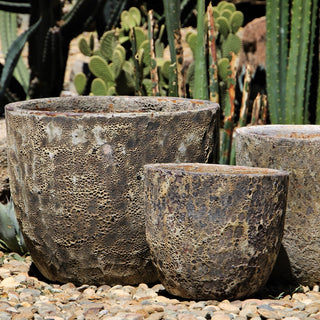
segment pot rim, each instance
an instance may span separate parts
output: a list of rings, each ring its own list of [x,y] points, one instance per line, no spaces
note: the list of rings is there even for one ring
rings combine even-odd
[[[239,135],[246,136],[244,135],[258,137],[262,139],[269,139],[267,138],[286,140],[298,140],[302,141],[309,140],[320,140],[320,125],[302,125],[282,124],[270,125],[260,125],[250,126],[239,128],[235,130],[236,135]]]
[[[173,174],[199,176],[197,175],[218,176],[224,176],[228,177],[235,176],[262,177],[269,176],[289,176],[289,173],[287,171],[275,169],[267,168],[255,167],[232,165],[213,164],[203,163],[157,163],[153,164],[148,164],[144,165],[144,171],[154,171],[152,172],[160,171],[166,173],[170,175]]]
[[[29,114],[43,116],[53,116],[84,117],[88,116],[93,117],[105,117],[109,118],[114,117],[147,116],[154,115],[165,115],[173,113],[178,114],[203,111],[208,110],[215,110],[217,113],[221,107],[216,103],[205,100],[170,97],[133,96],[77,96],[73,97],[58,97],[33,99],[10,103],[5,106],[6,112],[22,114]],[[52,111],[45,108],[46,103],[49,106],[56,102],[70,104],[81,104],[81,102],[92,103],[95,101],[98,103],[104,103],[108,110],[94,111],[80,111],[71,107],[70,110],[66,109],[65,111]],[[140,109],[133,109],[133,106],[128,110],[128,102],[140,103],[141,100],[148,104],[153,102],[161,105],[162,104],[171,103],[173,108],[176,102],[181,103],[186,102],[188,103],[188,107],[184,109],[177,106],[177,109],[168,110],[156,109],[156,107],[151,105],[149,109],[141,107]],[[119,102],[124,109],[112,110],[115,105],[115,102]],[[32,107],[29,109],[25,107]]]

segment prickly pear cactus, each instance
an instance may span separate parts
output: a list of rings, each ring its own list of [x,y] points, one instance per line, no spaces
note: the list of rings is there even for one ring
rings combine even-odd
[[[121,28],[115,28],[104,33],[100,40],[98,48],[94,48],[94,38],[92,33],[88,42],[84,37],[80,39],[78,44],[80,52],[90,58],[88,66],[91,73],[95,78],[92,83],[87,85],[88,80],[83,73],[77,74],[74,80],[74,84],[78,93],[80,96],[88,85],[91,89],[90,95],[152,95],[152,91],[150,88],[150,76],[151,64],[150,41],[147,30],[142,23],[142,17],[139,9],[133,7],[128,10],[123,11],[121,15]],[[159,86],[161,95],[167,95],[170,61],[163,58],[164,50],[164,45],[161,40],[164,30],[164,26],[160,26],[157,34],[158,38],[154,40],[155,59],[159,75]],[[131,50],[125,50],[131,46]]]

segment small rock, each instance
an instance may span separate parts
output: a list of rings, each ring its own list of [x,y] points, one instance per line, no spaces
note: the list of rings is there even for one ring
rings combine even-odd
[[[164,312],[158,312],[156,313],[150,314],[147,319],[150,320],[159,320],[164,319]]]
[[[240,312],[240,308],[236,306],[231,304],[228,300],[225,300],[221,302],[218,305],[218,307],[222,310],[227,311],[225,312],[237,314]]]
[[[259,315],[257,310],[257,306],[255,305],[245,305],[245,306],[241,311],[240,309],[239,315],[244,317],[251,318],[255,317]]]
[[[144,299],[148,299],[157,297],[157,293],[153,290],[148,288],[149,287],[145,284],[143,283],[141,284],[140,284],[136,290],[135,295],[134,293],[133,299],[137,300]]]
[[[9,276],[11,277],[8,277],[1,281],[0,286],[0,288],[3,288],[5,290],[14,289],[20,286],[20,283],[16,281],[14,277],[13,276]]]
[[[225,312],[217,312],[215,313],[211,316],[211,319],[214,320],[232,320],[234,317],[232,315],[224,313]]]
[[[0,311],[0,319],[3,320],[11,320],[12,318],[11,313],[6,312],[4,311]]]
[[[113,320],[142,320],[144,319],[143,315],[135,313],[121,313],[117,314],[117,315],[113,317]]]
[[[265,318],[276,319],[280,319],[283,317],[278,313],[280,312],[276,310],[270,306],[266,304],[265,304],[257,307],[257,312],[258,310],[259,315]]]
[[[309,313],[314,314],[318,313],[320,309],[320,302],[313,302],[306,306],[305,311]]]

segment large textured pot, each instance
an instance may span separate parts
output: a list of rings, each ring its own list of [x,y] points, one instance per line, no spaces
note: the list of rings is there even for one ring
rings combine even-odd
[[[6,107],[6,116],[8,135],[8,155],[11,190],[19,223],[34,262],[43,275],[53,281],[100,284],[104,283],[113,284],[117,283],[130,284],[155,281],[156,277],[150,261],[149,251],[145,236],[143,204],[143,165],[147,163],[180,161],[203,162],[217,161],[219,110],[218,104],[196,100],[140,97],[76,97],[33,100],[11,104]]]
[[[276,170],[268,169],[206,164],[151,164],[145,166],[145,197],[146,235],[150,248],[152,257],[162,283],[171,294],[193,299],[237,299],[253,294],[265,284],[275,263],[282,239],[288,180],[288,173]]]
[[[276,277],[287,278],[292,274],[294,280],[306,285],[314,285],[320,282],[320,242],[319,238],[320,232],[320,134],[320,126],[310,125],[268,125],[262,126],[244,127],[236,131],[236,161],[238,165],[243,165],[284,169],[290,173],[286,221],[283,242],[284,251],[277,263],[279,270],[275,270]]]

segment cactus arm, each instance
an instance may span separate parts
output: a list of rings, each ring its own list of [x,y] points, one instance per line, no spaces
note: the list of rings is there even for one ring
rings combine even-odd
[[[210,3],[207,10],[208,22],[208,33],[209,55],[209,86],[210,100],[214,102],[219,102],[219,94],[218,73],[217,60],[216,47],[215,40],[216,42],[215,33],[214,21],[213,19],[212,4]]]
[[[289,8],[288,1],[276,0],[267,0],[266,5],[267,41],[266,48],[266,59],[267,81],[268,98],[271,122],[274,124],[279,123],[283,123],[285,120],[285,108],[286,110],[285,102],[286,74],[288,49],[287,48],[289,12]]]
[[[307,61],[306,82],[305,96],[304,101],[305,101],[304,108],[304,123],[307,123],[309,118],[309,112],[308,107],[310,95],[311,81],[313,70],[312,70],[314,59],[314,53],[315,47],[314,45],[316,33],[317,17],[317,13],[319,9],[318,6],[318,0],[312,0],[311,16],[310,29],[310,45],[308,57]]]
[[[155,55],[154,45],[153,32],[153,11],[149,9],[148,16],[148,35],[149,39],[150,55],[150,75],[152,83],[152,96],[156,96],[160,95],[159,90],[159,81],[157,69],[157,63]]]
[[[197,0],[197,43],[195,61],[195,79],[194,94],[194,98],[199,99],[208,100],[209,96],[208,95],[208,89],[207,70],[205,50],[205,26],[204,22],[205,10],[205,1],[201,0]]]
[[[291,124],[303,124],[304,122],[303,115],[304,117],[304,100],[306,69],[307,64],[310,26],[311,0],[294,0],[292,7],[292,20],[291,35],[289,56],[287,77],[286,96],[286,123]]]

